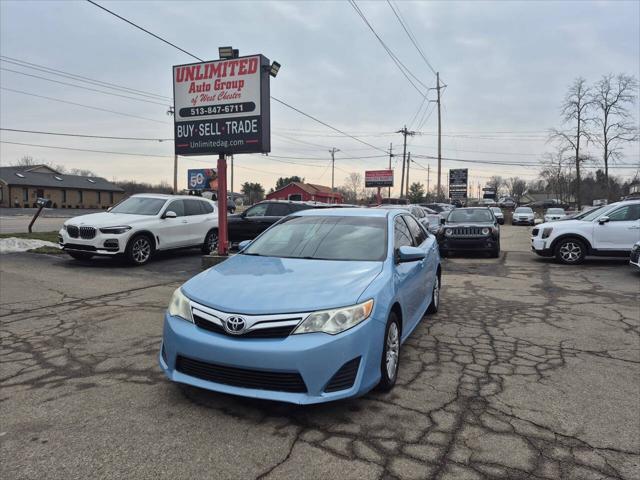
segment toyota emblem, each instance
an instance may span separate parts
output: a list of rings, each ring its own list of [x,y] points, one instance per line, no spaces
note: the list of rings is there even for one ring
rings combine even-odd
[[[232,316],[227,318],[224,324],[224,328],[228,333],[236,335],[243,333],[246,324],[245,320],[241,317],[236,316]]]

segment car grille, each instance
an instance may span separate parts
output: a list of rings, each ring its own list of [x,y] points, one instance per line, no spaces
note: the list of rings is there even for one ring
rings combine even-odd
[[[535,237],[538,235],[539,231],[539,229],[538,228],[534,228],[532,231],[532,236]]]
[[[461,237],[473,237],[484,236],[482,233],[482,227],[456,227],[452,229],[452,236]]]
[[[91,251],[95,251],[97,250],[95,246],[89,245],[78,244],[70,243],[66,243],[68,244],[64,244],[64,249],[67,250],[74,250]]]
[[[70,237],[74,238],[78,238],[79,236],[79,229],[78,227],[73,225],[69,225],[68,227],[67,225],[67,232]]]
[[[176,370],[184,374],[204,380],[222,384],[245,388],[296,393],[307,393],[307,388],[299,372],[279,372],[247,369],[220,365],[197,360],[182,356],[178,356],[176,362]]]
[[[80,227],[72,225],[67,225],[67,231],[68,235],[72,238],[93,239],[96,235],[96,229],[93,227],[82,226]]]
[[[213,332],[236,338],[284,338],[290,335],[296,326],[297,325],[285,326],[279,326],[249,331],[243,334],[237,335],[230,334],[221,326],[203,318],[194,313],[193,316],[195,324],[200,328]]]
[[[360,357],[358,357],[344,364],[334,375],[325,388],[325,392],[333,392],[348,389],[353,386],[358,370],[360,361]]]

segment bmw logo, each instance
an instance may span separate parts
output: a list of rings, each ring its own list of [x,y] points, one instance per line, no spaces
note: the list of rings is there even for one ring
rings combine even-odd
[[[225,320],[224,325],[224,329],[229,333],[234,335],[238,335],[244,332],[246,324],[245,320],[241,317],[235,316],[230,316]]]

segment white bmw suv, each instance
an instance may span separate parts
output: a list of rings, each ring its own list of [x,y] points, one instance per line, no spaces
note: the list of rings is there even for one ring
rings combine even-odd
[[[587,255],[600,256],[629,256],[632,246],[640,240],[640,200],[627,200],[600,207],[589,211],[567,220],[555,221],[538,225],[532,231],[531,244],[533,252],[541,256],[554,257],[559,261],[566,264],[580,264]]]
[[[201,197],[154,194],[137,194],[126,199],[106,212],[78,216],[65,221],[59,233],[59,245],[75,259],[89,259],[95,255],[111,256],[124,255],[131,264],[140,265],[146,264],[156,251],[190,247],[201,247],[207,254],[217,246],[218,224],[217,206],[213,201]]]

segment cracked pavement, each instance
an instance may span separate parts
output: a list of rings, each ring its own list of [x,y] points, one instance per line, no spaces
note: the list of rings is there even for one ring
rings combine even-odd
[[[358,399],[310,407],[303,407],[232,397],[167,382],[156,363],[162,328],[162,313],[173,289],[200,269],[198,252],[169,255],[135,270],[105,261],[82,264],[60,256],[13,254],[0,258],[0,412],[0,473],[3,478],[61,478],[371,479],[636,479],[640,476],[640,275],[621,260],[591,260],[579,267],[565,267],[529,254],[528,228],[505,226],[502,258],[455,257],[444,260],[442,304],[438,315],[426,317],[402,348],[399,382],[389,394],[374,392]]]

